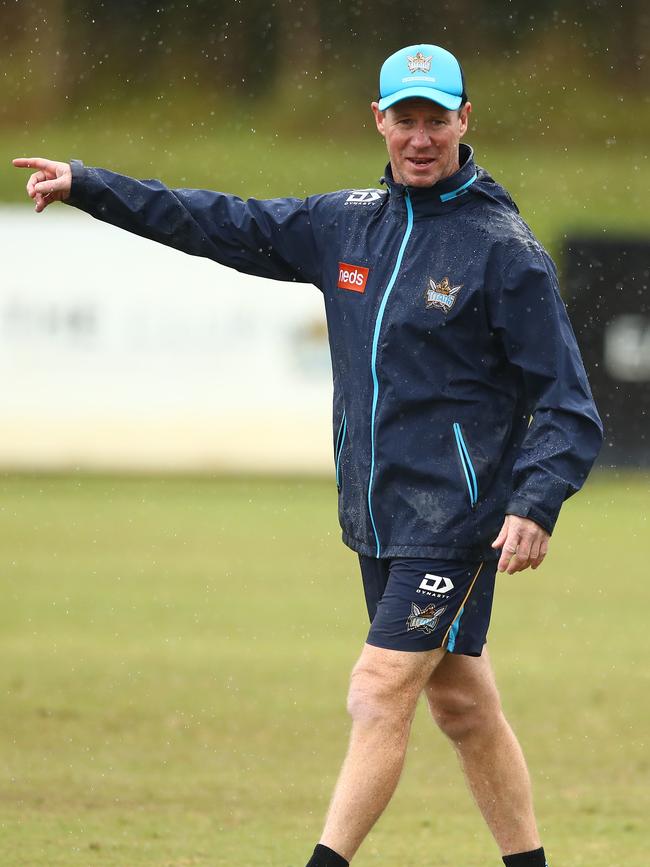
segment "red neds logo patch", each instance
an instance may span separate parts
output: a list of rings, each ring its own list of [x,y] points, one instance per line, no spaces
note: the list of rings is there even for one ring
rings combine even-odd
[[[363,293],[365,289],[370,269],[362,266],[353,265],[339,261],[338,288]]]

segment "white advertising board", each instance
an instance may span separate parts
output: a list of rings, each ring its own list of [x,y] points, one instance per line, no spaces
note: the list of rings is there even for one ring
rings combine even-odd
[[[106,225],[63,205],[54,205],[38,216],[27,206],[0,208],[3,250],[0,286],[0,424],[0,464],[5,467],[44,468],[227,470],[327,472],[332,470],[331,417],[331,370],[321,294],[314,286],[256,279],[208,261],[186,255]]]

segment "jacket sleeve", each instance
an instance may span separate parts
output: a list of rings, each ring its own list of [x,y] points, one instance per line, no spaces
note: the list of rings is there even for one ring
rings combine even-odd
[[[138,180],[103,169],[84,166],[81,161],[71,160],[72,186],[68,203],[105,222],[192,255],[206,257],[239,271],[276,280],[320,283],[320,258],[312,225],[313,209],[327,196],[315,196],[305,200],[290,198],[245,201],[235,196],[206,190],[170,189],[158,180]]]
[[[575,337],[559,291],[556,270],[550,258],[540,247],[527,247],[507,265],[492,316],[494,329],[501,341],[508,361],[520,371],[526,410],[530,423],[513,467],[513,492],[505,512],[532,519],[551,534],[564,500],[579,490],[586,478],[601,447],[603,435],[602,424],[595,406]]]

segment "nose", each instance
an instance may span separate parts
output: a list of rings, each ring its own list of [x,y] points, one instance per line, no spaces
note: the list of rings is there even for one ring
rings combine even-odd
[[[430,146],[430,138],[425,126],[420,124],[413,132],[412,141],[413,146],[421,148]]]

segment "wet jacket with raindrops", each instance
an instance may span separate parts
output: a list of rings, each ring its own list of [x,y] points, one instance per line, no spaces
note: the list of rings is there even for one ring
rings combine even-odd
[[[206,257],[243,272],[273,279],[316,284],[324,296],[334,377],[333,445],[343,540],[364,555],[482,559],[497,556],[490,547],[507,513],[530,518],[551,533],[564,500],[581,487],[601,446],[602,427],[560,293],[554,264],[520,216],[508,193],[474,162],[471,148],[461,144],[459,172],[427,188],[409,188],[395,182],[387,169],[386,190],[345,190],[298,199],[247,200],[214,191],[168,188],[158,180],[137,180],[72,160],[72,189],[68,203],[114,225],[193,255]]]

